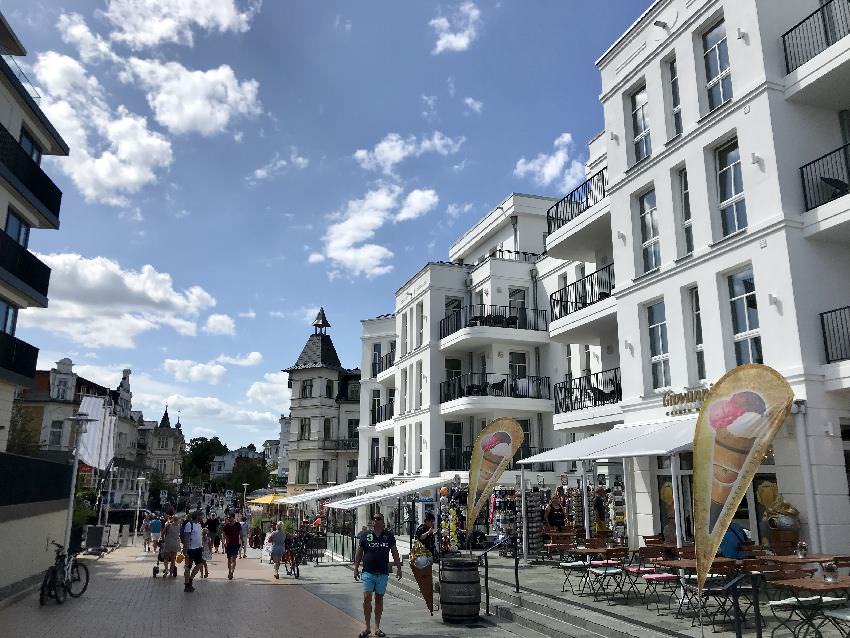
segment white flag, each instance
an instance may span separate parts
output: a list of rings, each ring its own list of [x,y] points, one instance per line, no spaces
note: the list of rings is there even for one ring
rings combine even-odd
[[[105,469],[114,455],[114,439],[115,418],[106,409],[106,401],[105,397],[83,396],[78,413],[86,413],[89,419],[95,419],[88,423],[86,431],[80,438],[78,445],[80,459],[83,463],[99,469]]]

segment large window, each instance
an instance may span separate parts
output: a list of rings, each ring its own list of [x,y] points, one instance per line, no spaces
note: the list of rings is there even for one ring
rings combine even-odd
[[[158,437],[158,449],[168,449],[168,438],[164,437]]]
[[[461,448],[463,439],[462,432],[463,424],[459,422],[445,422],[445,449],[457,449]]]
[[[684,168],[680,170],[678,175],[679,179],[682,233],[684,246],[684,254],[689,255],[693,253],[694,247],[691,210],[687,169]]]
[[[379,409],[381,405],[381,393],[380,389],[373,389],[371,392],[371,409],[373,416],[373,422],[377,422]]]
[[[310,440],[310,432],[311,426],[309,417],[302,417],[299,421],[299,425],[298,440]]]
[[[296,482],[299,484],[307,484],[309,481],[309,473],[310,461],[297,461],[297,473]]]
[[[678,136],[682,134],[683,127],[682,127],[681,104],[679,88],[679,83],[676,58],[668,62],[668,69],[670,81],[671,101],[671,113],[674,135]]]
[[[313,379],[306,379],[301,382],[300,391],[300,398],[312,398]]]
[[[333,436],[332,418],[323,418],[323,436],[324,440],[332,440],[336,437]]]
[[[407,355],[408,349],[408,315],[406,312],[402,314],[401,321],[401,356]]]
[[[718,189],[723,237],[747,227],[747,215],[742,176],[740,153],[737,139],[716,150]]]
[[[722,20],[703,35],[703,44],[706,79],[706,87],[709,110],[714,110],[732,98],[732,82],[728,51],[725,22]]]
[[[650,272],[660,267],[660,245],[655,191],[652,190],[639,197],[639,209],[641,232],[643,267],[644,273]]]
[[[445,361],[445,370],[446,372],[445,376],[446,380],[450,380],[461,376],[462,367],[462,363],[460,359],[453,359],[447,358]]]
[[[321,468],[321,484],[327,484],[329,480],[329,476],[330,464],[328,460],[323,460]]]
[[[517,379],[523,379],[527,377],[527,354],[524,352],[509,352],[509,368],[511,377]]]
[[[61,420],[54,420],[51,424],[49,435],[48,445],[51,447],[60,447],[62,443],[62,438],[64,426],[64,422]]]
[[[693,341],[697,376],[697,380],[704,380],[706,377],[704,351],[701,317],[701,309],[698,287],[694,287],[689,290],[689,298],[691,314],[691,332]]]
[[[423,375],[422,362],[417,360],[415,371],[416,376],[415,383],[415,387],[416,391],[415,400],[416,403],[415,408],[420,409],[423,403]]]
[[[650,364],[653,390],[671,386],[669,359],[665,306],[663,301],[647,306],[647,315],[649,334]]]
[[[20,136],[20,145],[30,158],[38,164],[41,162],[42,152],[40,145],[35,140],[25,129],[22,129]]]
[[[459,311],[461,309],[463,301],[461,297],[448,297],[448,295],[445,299],[445,306],[446,316],[455,311]]]
[[[347,434],[349,439],[354,439],[358,438],[359,419],[348,419],[347,422],[348,430]]]
[[[9,335],[14,336],[16,328],[17,313],[18,309],[14,306],[0,298],[0,331],[4,332]]]
[[[157,462],[157,470],[158,472],[161,476],[166,474],[167,468],[167,461],[164,459],[158,459]]]
[[[408,375],[407,368],[401,369],[400,396],[399,415],[407,412],[408,384]]]
[[[749,269],[732,275],[728,279],[729,294],[731,309],[735,355],[737,365],[748,363],[763,363],[758,312],[753,274],[753,270]]]
[[[30,229],[29,225],[10,209],[7,212],[7,216],[5,230],[6,234],[8,235],[24,248],[28,247],[28,242]]]
[[[416,304],[415,310],[416,332],[416,348],[419,348],[424,343],[424,314],[423,301]]]
[[[636,163],[641,161],[650,156],[652,151],[651,146],[650,126],[648,116],[648,108],[646,87],[644,86],[632,94],[631,99],[631,103],[633,134],[633,139],[635,158]]]
[[[328,398],[335,398],[334,389],[334,384],[333,380],[327,379],[325,385],[325,396]]]

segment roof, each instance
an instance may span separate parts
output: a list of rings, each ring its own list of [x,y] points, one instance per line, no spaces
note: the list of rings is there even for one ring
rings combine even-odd
[[[337,369],[341,369],[341,364],[332,340],[329,335],[322,333],[317,333],[309,336],[307,342],[304,347],[295,364],[291,367],[283,370],[287,372],[296,370],[322,368]]]
[[[5,18],[1,11],[0,13],[0,45],[4,49],[4,53],[19,56],[25,56],[27,53],[25,48]]]
[[[320,328],[324,328],[331,327],[331,325],[327,319],[323,307],[320,307],[316,317],[312,324],[315,327]]]
[[[395,294],[397,295],[407,286],[422,273],[430,267],[435,266],[440,266],[471,269],[473,265],[465,264],[459,264],[454,262],[444,261],[428,261],[424,266],[408,279],[397,289]]]

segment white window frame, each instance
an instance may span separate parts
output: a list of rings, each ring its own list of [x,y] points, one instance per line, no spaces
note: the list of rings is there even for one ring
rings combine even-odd
[[[423,370],[422,361],[417,361],[415,365],[415,386],[416,390],[415,399],[416,402],[415,407],[417,410],[421,408],[423,403]]]
[[[752,267],[747,268],[727,275],[727,285],[729,297],[731,320],[730,324],[732,332],[733,348],[737,365],[744,363],[763,363],[763,344],[761,343],[760,324],[756,294],[756,287]],[[753,290],[739,295],[734,294],[732,283],[734,278],[749,272],[753,282]],[[736,332],[735,319],[735,303],[742,300],[745,309],[744,318],[746,325],[740,332]],[[752,301],[758,326],[754,327],[750,326],[750,315],[746,311],[748,297]],[[738,343],[747,342],[748,361],[740,360],[737,353]],[[754,344],[758,339],[758,349],[761,353],[761,361],[754,359]]]
[[[415,309],[416,333],[416,349],[422,346],[424,342],[424,306],[422,300],[416,304]]]
[[[692,254],[694,250],[692,218],[687,168],[683,167],[678,172],[678,180],[682,234],[683,245],[684,251],[683,256],[687,256]]]
[[[405,356],[408,352],[408,316],[406,312],[401,315],[401,356]]]
[[[408,385],[407,380],[408,375],[407,368],[402,368],[401,371],[400,387],[401,391],[400,395],[399,414],[403,414],[407,412]]]
[[[651,130],[649,119],[648,98],[647,87],[644,85],[631,93],[630,98],[630,108],[632,124],[634,158],[636,164],[652,156]],[[638,128],[638,117],[642,122],[643,128]],[[638,98],[642,94],[642,102],[639,103]]]
[[[311,433],[311,425],[309,417],[301,417],[299,421],[298,440],[309,440]],[[306,433],[305,430],[305,426],[306,428]]]
[[[529,374],[529,356],[527,352],[521,351],[510,351],[508,357],[510,377],[513,379],[517,379],[528,378]],[[524,358],[524,363],[515,363],[511,361],[515,354]],[[523,376],[520,376],[520,369],[521,367]]]
[[[669,343],[667,335],[666,308],[664,301],[661,300],[646,306],[646,311],[648,331],[648,349],[651,387],[655,390],[666,388],[671,386],[669,354]],[[650,310],[660,305],[664,312],[664,320],[657,323],[651,323]],[[656,385],[656,375],[654,371],[656,366],[660,366],[662,383]],[[654,330],[658,330],[658,351],[654,353]]]
[[[715,158],[717,189],[719,204],[721,232],[724,237],[745,229],[748,225],[744,186],[743,181],[740,146],[736,137],[716,149]],[[732,183],[732,195],[724,200],[722,196],[722,181],[725,173],[731,171]],[[734,145],[739,153],[737,161],[721,166],[721,155],[731,149]],[[733,215],[734,227],[727,227],[725,222],[726,216],[724,212],[730,207],[734,208]],[[740,177],[740,190],[735,192],[736,166]],[[739,218],[738,207],[739,203],[743,205],[743,226]]]
[[[701,305],[698,286],[693,286],[688,291],[688,297],[691,316],[691,336],[693,340],[694,358],[696,377],[698,381],[702,381],[706,379],[704,344],[704,340],[702,328]]]
[[[644,274],[656,271],[661,267],[660,235],[658,226],[657,197],[653,188],[638,196],[638,208],[641,239],[641,256]],[[646,199],[652,195],[653,203],[652,208],[646,208]],[[653,263],[647,259],[648,250],[653,257]],[[648,236],[647,229],[653,234]]]
[[[678,137],[682,134],[683,130],[681,110],[681,95],[680,93],[677,60],[675,57],[666,62],[670,81],[671,116],[673,127],[674,137]]]
[[[706,103],[710,112],[718,108],[732,99],[733,93],[731,82],[731,63],[729,59],[728,42],[724,19],[720,19],[704,32],[702,38],[704,63],[706,78]],[[708,34],[722,25],[724,29],[724,36],[714,45],[706,49]],[[720,102],[714,105],[711,104],[711,90],[719,83],[721,96]],[[709,66],[708,62],[711,56],[715,58],[719,72],[715,77],[710,77]],[[726,68],[721,68],[721,51],[725,51],[725,55],[727,62]],[[729,96],[725,95],[724,82],[725,78],[729,78],[728,86]]]
[[[55,420],[51,422],[51,424],[48,439],[48,447],[61,447],[64,433],[64,421],[60,420]],[[58,441],[55,440],[55,435],[58,435]]]

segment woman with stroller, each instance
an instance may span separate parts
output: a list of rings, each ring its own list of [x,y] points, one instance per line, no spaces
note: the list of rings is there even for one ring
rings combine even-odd
[[[266,541],[271,543],[271,559],[274,564],[274,578],[279,580],[279,572],[280,564],[286,549],[286,532],[284,531],[282,522],[278,522],[275,530],[268,535]]]
[[[206,525],[202,529],[202,570],[201,578],[208,578],[209,574],[208,563],[212,558],[212,543],[211,536]]]
[[[173,578],[177,576],[176,558],[179,551],[181,543],[180,538],[180,526],[176,517],[172,513],[168,518],[163,529],[161,545],[161,553],[165,571],[164,575],[170,573]]]

